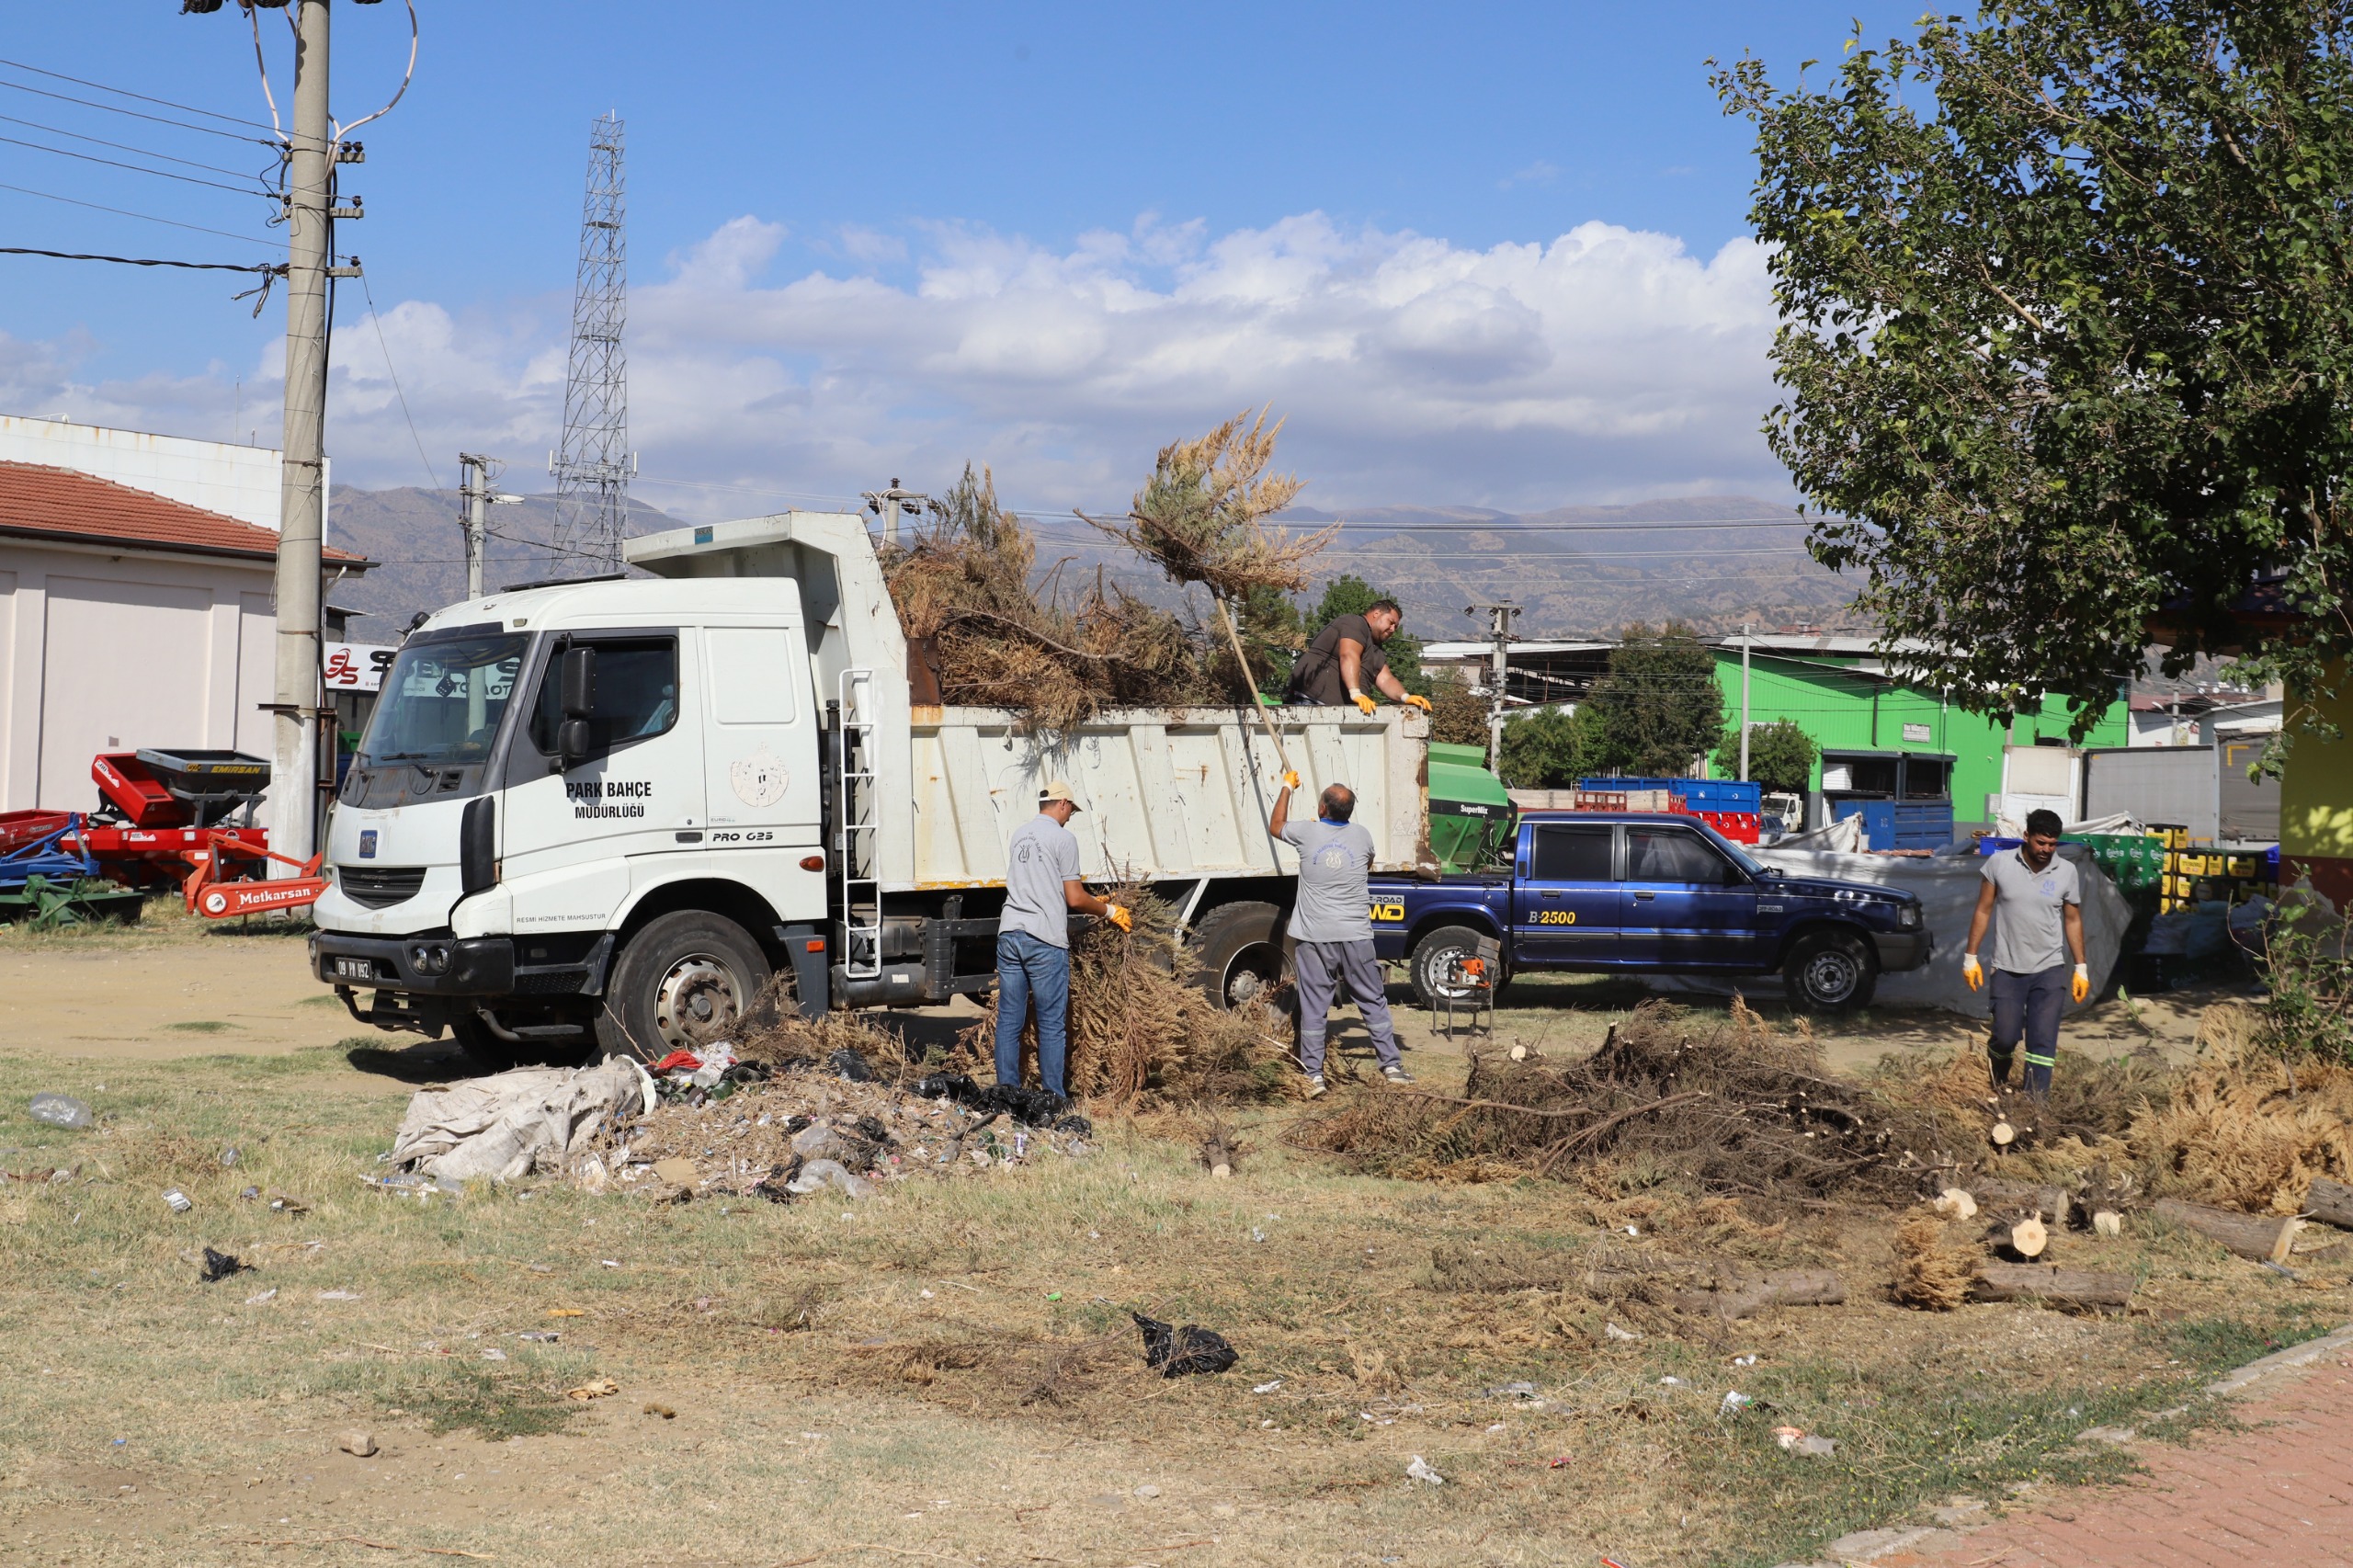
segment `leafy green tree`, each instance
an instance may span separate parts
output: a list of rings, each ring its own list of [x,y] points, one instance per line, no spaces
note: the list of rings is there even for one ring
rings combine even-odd
[[[1786,719],[1752,726],[1749,733],[1749,777],[1767,791],[1803,795],[1810,788],[1818,749],[1811,736],[1795,722]],[[1741,748],[1740,728],[1736,718],[1729,721],[1715,750],[1716,764],[1727,778],[1738,778]]]
[[[1518,789],[1573,789],[1584,768],[1583,753],[1590,721],[1580,726],[1578,716],[1563,708],[1530,709],[1506,718],[1502,734],[1499,773],[1506,786]]]
[[[1754,57],[1713,77],[1725,109],[1755,123],[1760,167],[1751,213],[1782,317],[1771,358],[1784,395],[1764,429],[1810,505],[1813,556],[1867,577],[1861,602],[1891,639],[1920,639],[1931,680],[1979,712],[2011,713],[2046,694],[2074,700],[2080,735],[2139,666],[2153,617],[2170,631],[2167,674],[2204,653],[2245,649],[2255,668],[2325,696],[2329,664],[2353,649],[2353,5],[2328,0],[2003,0],[1970,21],[1930,15],[1914,38],[1867,48],[1859,35],[1822,88],[1777,88]]]
[[[1292,669],[1305,641],[1305,619],[1297,604],[1271,585],[1254,585],[1237,605],[1239,629],[1261,694],[1279,699],[1285,691]]]
[[[1617,771],[1636,776],[1680,776],[1717,744],[1724,724],[1722,699],[1715,678],[1715,656],[1685,624],[1672,622],[1656,631],[1639,622],[1626,628],[1620,645],[1611,651],[1608,669],[1578,712],[1591,726],[1589,742],[1580,763],[1587,772]]]
[[[1305,618],[1310,641],[1333,620],[1348,614],[1359,614],[1387,596],[1353,574],[1331,579],[1314,610]],[[1381,648],[1389,667],[1407,691],[1426,697],[1431,695],[1430,678],[1419,663],[1422,641],[1400,628]]]

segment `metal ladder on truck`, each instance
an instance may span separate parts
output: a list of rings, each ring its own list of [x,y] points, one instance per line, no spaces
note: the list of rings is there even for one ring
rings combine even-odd
[[[880,867],[878,781],[874,739],[876,726],[875,674],[872,669],[847,669],[840,676],[835,766],[836,841],[834,846],[843,938],[840,948],[845,980],[877,980],[882,972],[882,907]]]

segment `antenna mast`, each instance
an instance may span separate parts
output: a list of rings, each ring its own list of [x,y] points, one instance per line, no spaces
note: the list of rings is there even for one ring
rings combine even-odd
[[[623,342],[626,310],[623,154],[623,123],[609,111],[594,121],[580,244],[562,447],[549,466],[557,482],[558,513],[552,541],[559,569],[567,572],[619,570],[626,526],[628,481],[636,465],[628,447],[626,356]]]

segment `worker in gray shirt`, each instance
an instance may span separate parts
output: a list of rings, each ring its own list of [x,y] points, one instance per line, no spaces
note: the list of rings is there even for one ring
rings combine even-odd
[[[1357,800],[1346,785],[1333,784],[1320,795],[1318,818],[1311,823],[1291,824],[1287,812],[1299,775],[1287,771],[1268,822],[1269,834],[1299,850],[1300,865],[1296,896],[1290,926],[1300,1011],[1299,1048],[1309,1099],[1325,1092],[1323,1072],[1328,1013],[1340,986],[1354,999],[1370,1029],[1385,1079],[1399,1085],[1414,1082],[1402,1064],[1375,951],[1370,916],[1368,880],[1375,847],[1370,832],[1350,821]]]
[[[1034,1002],[1041,1085],[1059,1098],[1066,1098],[1067,1027],[1070,979],[1068,916],[1072,910],[1103,916],[1124,931],[1132,929],[1130,912],[1088,892],[1080,878],[1079,844],[1065,825],[1079,810],[1068,783],[1055,778],[1040,791],[1038,814],[1010,835],[1006,854],[1006,901],[1000,916],[997,947],[998,992],[995,1047],[996,1083],[1010,1086],[1020,1085],[1020,1034]]]
[[[1973,991],[1988,983],[1977,954],[1991,921],[1994,926],[1990,1067],[1995,1087],[2005,1085],[2018,1041],[2024,1038],[2027,1062],[2025,1087],[2039,1099],[2049,1093],[2054,1065],[2059,1022],[2067,997],[2079,1005],[2088,998],[2090,988],[2081,914],[2081,881],[2075,866],[2057,855],[2062,824],[2056,812],[2043,808],[2029,813],[2021,845],[1986,858],[1981,874],[1984,881],[1962,955],[1962,976]]]

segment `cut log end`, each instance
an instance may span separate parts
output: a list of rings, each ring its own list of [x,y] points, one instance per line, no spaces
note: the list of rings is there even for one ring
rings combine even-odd
[[[2122,1217],[2119,1212],[2109,1210],[2102,1210],[2096,1212],[2093,1217],[2094,1231],[2100,1236],[2112,1238],[2121,1235]]]
[[[2282,1264],[2290,1255],[2302,1222],[2298,1218],[2252,1214],[2179,1199],[2164,1199],[2154,1206],[2159,1217],[2219,1244],[2234,1254],[2259,1262]]]
[[[1965,1221],[1973,1217],[1978,1211],[1978,1203],[1971,1193],[1960,1187],[1948,1187],[1934,1200],[1932,1207],[1938,1214],[1947,1219]]]
[[[2009,1230],[2010,1245],[2019,1256],[2031,1260],[2039,1257],[2048,1244],[2048,1231],[2038,1213],[2012,1225]]]
[[[2017,1135],[2012,1126],[2006,1120],[1995,1121],[1989,1133],[1990,1140],[1996,1147],[2006,1147],[2014,1142]]]

